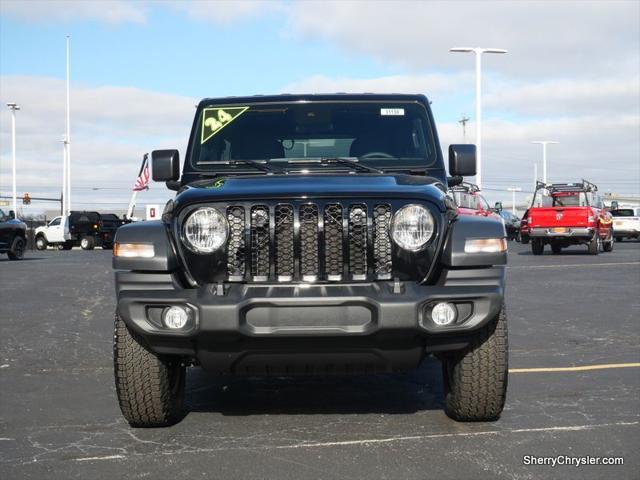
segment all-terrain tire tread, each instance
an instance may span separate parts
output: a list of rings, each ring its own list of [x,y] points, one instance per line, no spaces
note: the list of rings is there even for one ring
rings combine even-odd
[[[508,339],[505,307],[503,306],[496,319],[488,324],[478,333],[470,346],[460,352],[456,352],[449,356],[446,361],[448,365],[443,369],[447,376],[447,369],[449,377],[444,379],[447,386],[445,402],[445,411],[451,418],[461,421],[493,421],[499,418],[504,407],[508,380]]]
[[[129,330],[123,320],[116,313],[114,331],[114,368],[116,389],[119,403],[123,415],[132,426],[149,427],[171,425],[178,417],[181,409],[184,392],[184,371],[177,373],[180,377],[178,388],[172,391],[171,378],[176,374],[174,369],[185,369],[181,366],[172,364],[164,360],[146,348],[137,334]]]

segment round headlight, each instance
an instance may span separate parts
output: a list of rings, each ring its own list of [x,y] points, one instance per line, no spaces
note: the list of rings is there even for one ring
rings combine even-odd
[[[183,236],[186,246],[195,253],[211,253],[217,250],[226,242],[228,234],[228,224],[227,220],[217,209],[209,207],[204,207],[196,210],[189,215],[183,226]]]
[[[411,251],[418,251],[424,248],[434,234],[435,228],[433,217],[427,208],[419,205],[406,205],[397,211],[392,219],[391,232],[394,242],[403,249]]]

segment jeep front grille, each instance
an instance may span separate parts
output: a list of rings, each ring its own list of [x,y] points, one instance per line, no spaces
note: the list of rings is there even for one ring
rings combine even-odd
[[[226,208],[230,231],[227,252],[227,273],[230,281],[345,281],[384,280],[392,277],[392,245],[389,232],[392,209],[390,205],[381,203],[360,203],[346,204],[329,202],[325,203],[284,203],[272,205],[231,205]]]

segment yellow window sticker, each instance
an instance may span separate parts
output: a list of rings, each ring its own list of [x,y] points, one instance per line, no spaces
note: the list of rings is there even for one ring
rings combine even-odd
[[[211,138],[226,126],[250,108],[247,105],[242,107],[212,107],[203,109],[201,143],[202,144]]]

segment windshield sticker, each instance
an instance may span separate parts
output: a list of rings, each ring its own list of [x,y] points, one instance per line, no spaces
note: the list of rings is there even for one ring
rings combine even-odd
[[[242,114],[249,109],[248,105],[243,107],[216,107],[203,109],[201,144],[204,143]]]
[[[405,112],[404,108],[381,108],[380,113],[383,116],[404,116]]]

